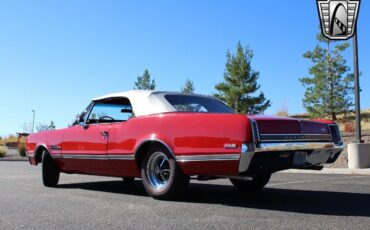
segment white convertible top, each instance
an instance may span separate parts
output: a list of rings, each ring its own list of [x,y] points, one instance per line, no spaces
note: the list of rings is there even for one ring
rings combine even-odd
[[[127,98],[130,102],[135,116],[143,116],[153,114],[176,111],[165,99],[163,96],[164,92],[155,91],[147,90],[130,90],[132,91],[120,92],[114,93],[99,97],[93,99],[93,101],[97,101],[106,99],[111,98]]]
[[[170,112],[175,112],[176,110],[165,98],[164,96],[169,94],[172,95],[188,95],[190,94],[175,92],[163,91],[141,90],[130,90],[132,91],[120,92],[114,93],[99,97],[93,99],[93,101],[97,101],[106,99],[111,98],[127,98],[130,102],[135,116],[142,116],[161,113]],[[215,99],[215,98],[207,96],[196,94],[192,94],[190,95]]]

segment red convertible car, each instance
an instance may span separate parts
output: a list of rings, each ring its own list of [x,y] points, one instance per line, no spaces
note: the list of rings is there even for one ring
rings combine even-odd
[[[236,113],[221,101],[212,97],[193,94],[186,94],[171,92],[147,91],[128,91],[130,92],[117,93],[93,99],[91,103],[72,126],[64,129],[31,134],[27,139],[27,156],[32,166],[42,162],[42,178],[45,186],[56,186],[59,180],[60,172],[120,177],[127,182],[133,181],[135,177],[141,177],[146,190],[153,198],[164,199],[172,198],[182,193],[189,183],[190,177],[204,180],[218,178],[229,178],[234,186],[244,191],[256,191],[263,188],[268,182],[272,173],[290,168],[307,169],[321,169],[323,164],[334,162],[342,150],[343,146],[337,125],[330,121],[311,121],[277,117],[249,116]]]

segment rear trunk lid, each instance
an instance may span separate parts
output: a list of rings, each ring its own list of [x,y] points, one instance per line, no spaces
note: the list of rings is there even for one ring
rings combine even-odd
[[[329,141],[333,140],[332,134],[332,130],[329,126],[337,126],[334,124],[329,124],[321,122],[312,121],[306,120],[300,120],[291,118],[279,117],[257,116],[249,116],[252,122],[253,128],[254,128],[253,133],[256,141],[263,142],[295,141]]]

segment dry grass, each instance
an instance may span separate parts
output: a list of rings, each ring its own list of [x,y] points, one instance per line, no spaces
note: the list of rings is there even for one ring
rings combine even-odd
[[[24,144],[19,144],[19,147],[18,145],[17,150],[20,156],[25,157],[26,155],[26,149]]]
[[[345,116],[338,116],[337,124],[338,124],[341,131],[351,132],[355,131],[355,115],[356,114],[352,113]],[[362,110],[361,113],[361,129],[364,131],[370,131],[370,109],[366,110]]]
[[[277,116],[288,117],[289,115],[288,110],[288,106],[287,106],[285,101],[284,101],[281,107],[277,112],[276,114]]]
[[[18,137],[14,135],[9,135],[9,136],[1,138],[0,139],[0,146],[5,146],[7,142],[8,143],[17,143],[18,141]],[[19,141],[19,143],[25,144],[24,143],[26,142],[26,138],[25,137],[21,137]]]
[[[345,132],[354,132],[355,130],[355,115],[356,114],[352,113],[351,114],[343,115],[338,116],[338,118],[336,122],[338,124],[340,131]],[[361,127],[362,131],[370,131],[370,109],[366,110],[362,110],[361,113]],[[291,115],[290,117],[302,119],[309,119],[309,116],[306,114],[298,114],[296,115]]]
[[[286,111],[282,110],[281,110],[279,111],[278,111],[276,115],[279,116],[285,117],[289,116],[287,109]]]
[[[345,132],[354,132],[356,127],[355,126],[355,121],[345,122],[337,121],[337,123],[339,127],[340,131]],[[364,131],[370,131],[370,122],[362,120],[361,123],[361,130]]]
[[[18,137],[17,137],[13,135],[9,135],[8,137],[4,138],[5,143],[8,142],[17,142],[18,141]]]
[[[0,158],[3,157],[5,157],[7,152],[7,148],[3,146],[0,146]]]

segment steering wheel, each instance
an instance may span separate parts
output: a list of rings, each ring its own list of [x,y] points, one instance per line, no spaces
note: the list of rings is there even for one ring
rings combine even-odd
[[[97,121],[97,123],[100,123],[102,120],[109,119],[113,121],[115,120],[115,119],[109,116],[104,116],[100,117]]]

